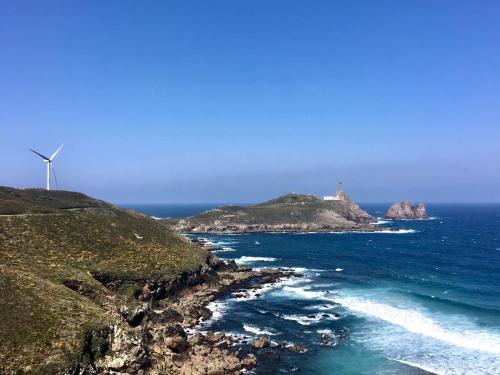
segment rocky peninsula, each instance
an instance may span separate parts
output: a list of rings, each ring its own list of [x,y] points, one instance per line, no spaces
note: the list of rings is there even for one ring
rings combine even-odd
[[[233,233],[256,232],[303,232],[308,231],[312,232],[329,231],[377,231],[381,229],[374,224],[374,218],[363,210],[349,198],[345,192],[340,192],[337,200],[323,200],[316,196],[291,193],[263,203],[246,207],[234,206],[225,206],[209,210],[193,216],[177,219],[169,219],[164,221],[173,229],[181,232],[200,233]]]
[[[401,201],[403,202],[394,203],[388,210],[385,216],[386,218],[394,220],[413,219],[427,219],[430,217],[427,213],[425,205],[421,202],[414,206],[411,201]]]
[[[247,266],[238,267],[234,261],[226,263],[218,259],[204,246],[198,245],[172,231],[162,222],[132,211],[124,210],[78,193],[32,189],[22,190],[0,187],[0,320],[0,374],[153,374],[233,374],[255,366],[256,358],[249,348],[237,345],[239,340],[220,333],[202,333],[191,329],[201,322],[209,319],[212,313],[207,306],[216,299],[233,292],[259,288],[262,284],[271,283],[293,275],[292,271],[284,269],[266,269],[255,271]]]

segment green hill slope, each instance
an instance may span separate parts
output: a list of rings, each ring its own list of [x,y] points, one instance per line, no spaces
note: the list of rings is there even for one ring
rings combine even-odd
[[[146,282],[165,283],[173,282],[183,274],[195,273],[205,263],[207,254],[170,230],[162,223],[140,214],[119,209],[102,201],[95,200],[78,193],[38,190],[19,190],[0,187],[0,320],[0,373],[18,371],[36,373],[52,373],[67,369],[77,363],[84,365],[88,358],[106,354],[107,349],[105,327],[119,324],[124,333],[133,328],[124,321],[142,307],[136,297]]]
[[[291,193],[257,205],[247,207],[227,206],[209,210],[197,215],[185,218],[166,220],[175,230],[199,232],[225,232],[301,230],[313,231],[353,229],[376,230],[369,223],[373,221],[372,217],[351,201],[346,193],[341,193],[340,200],[326,201],[312,195],[306,195]]]

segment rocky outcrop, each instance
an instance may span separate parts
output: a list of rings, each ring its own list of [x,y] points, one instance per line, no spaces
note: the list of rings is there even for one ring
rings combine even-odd
[[[257,232],[278,232],[287,231],[291,232],[352,231],[376,231],[380,229],[373,225],[373,218],[350,199],[346,192],[340,192],[335,200],[323,200],[313,195],[288,194],[257,205],[245,207],[231,206],[220,207],[189,217],[177,219],[170,219],[163,221],[177,231],[197,233],[234,233]]]
[[[269,347],[270,343],[269,337],[267,336],[262,336],[258,337],[253,341],[252,346],[257,349],[259,349]]]
[[[403,202],[394,203],[388,210],[385,217],[389,219],[399,220],[404,219],[429,219],[424,203],[418,203],[417,205],[413,205],[411,201],[401,201]]]
[[[162,288],[169,291],[158,293],[159,283],[147,282],[136,296],[144,304],[143,309],[136,313],[141,313],[140,324],[134,325],[134,331],[123,330],[118,324],[93,337],[102,340],[92,346],[100,349],[96,356],[86,348],[86,356],[91,359],[85,367],[82,360],[73,373],[84,371],[104,372],[108,371],[125,373],[158,375],[167,373],[183,375],[239,373],[241,370],[256,367],[256,356],[251,353],[244,354],[241,349],[233,348],[234,339],[221,332],[193,333],[189,330],[201,322],[208,320],[212,313],[205,307],[208,303],[222,296],[244,288],[259,289],[262,284],[278,282],[281,278],[293,275],[293,271],[285,270],[265,269],[254,271],[248,267],[239,267],[232,262],[227,264],[209,253],[207,257],[207,265],[191,275],[181,277],[170,283],[164,283]],[[270,346],[269,338],[265,336],[256,339],[252,345],[256,348],[266,348]],[[133,314],[122,314],[124,320],[130,320]],[[302,352],[295,348],[290,351]]]

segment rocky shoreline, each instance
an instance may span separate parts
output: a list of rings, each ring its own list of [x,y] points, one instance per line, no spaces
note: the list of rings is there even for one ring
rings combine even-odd
[[[256,355],[238,344],[250,343],[250,338],[234,338],[223,333],[204,332],[200,329],[199,322],[205,322],[213,315],[207,304],[236,291],[243,295],[246,289],[259,289],[266,284],[275,283],[292,276],[301,277],[288,269],[269,269],[253,270],[248,266],[238,266],[234,261],[224,262],[209,252],[206,264],[200,272],[192,277],[184,277],[184,282],[177,282],[173,288],[153,283],[146,284],[137,296],[138,300],[142,301],[144,308],[123,316],[132,328],[132,332],[125,332],[116,326],[104,328],[99,332],[92,332],[87,339],[89,346],[95,346],[98,341],[114,354],[95,359],[95,355],[86,355],[86,359],[68,371],[70,375],[84,372],[104,374],[150,374],[154,375],[167,374],[236,374],[256,366]],[[251,346],[256,349],[267,348],[266,338],[257,337]],[[302,346],[289,347],[285,346],[281,349],[299,353],[303,351]],[[199,240],[194,240],[193,243],[208,250],[208,245]]]
[[[370,224],[361,224],[354,226],[341,227],[337,226],[333,227],[307,224],[297,224],[275,225],[262,224],[260,225],[226,225],[222,226],[202,225],[196,225],[186,226],[177,229],[181,232],[188,234],[233,234],[256,233],[292,233],[323,232],[327,233],[336,232],[376,232],[384,230],[397,230],[392,228],[384,228]]]

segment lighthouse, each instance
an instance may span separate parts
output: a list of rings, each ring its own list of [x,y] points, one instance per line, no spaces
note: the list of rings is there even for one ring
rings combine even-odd
[[[332,196],[325,196],[324,195],[323,200],[328,201],[336,201],[341,200],[341,196],[344,191],[343,189],[343,185],[342,181],[339,181],[337,188],[336,195]]]

